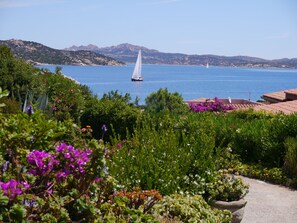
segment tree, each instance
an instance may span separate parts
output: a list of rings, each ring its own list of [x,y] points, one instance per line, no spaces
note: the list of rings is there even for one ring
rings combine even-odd
[[[119,93],[118,90],[113,91],[113,90],[107,93],[107,94],[105,93],[102,98],[103,99],[114,100],[118,100],[122,101],[127,104],[130,102],[131,98],[130,94],[128,93],[127,92],[124,96]]]
[[[2,91],[2,89],[0,86],[0,99],[4,97],[7,97],[9,94],[10,93],[6,90]],[[0,103],[0,108],[5,106],[5,104],[4,103]]]
[[[10,93],[9,98],[16,99],[17,101],[24,102],[27,93],[32,90],[32,80],[38,68],[33,67],[32,65],[28,64],[21,60],[14,58],[13,54],[9,48],[5,46],[0,46],[0,86],[4,89],[8,90]]]
[[[93,136],[97,138],[101,138],[104,134],[104,141],[108,141],[112,131],[112,127],[116,135],[119,134],[124,139],[126,136],[127,130],[132,133],[137,119],[142,110],[124,102],[122,98],[118,99],[111,99],[103,98],[100,100],[94,97],[86,102],[85,110],[81,117],[81,122],[82,126],[90,125],[93,130]],[[103,134],[102,127],[103,125],[107,126],[108,131]]]
[[[160,88],[157,92],[154,92],[148,96],[145,100],[146,101],[147,111],[155,113],[158,113],[164,111],[168,111],[172,113],[181,114],[186,113],[184,112],[188,111],[187,105],[183,102],[183,98],[182,97],[179,93],[175,92],[176,93],[170,93],[167,89],[167,88],[164,89]]]

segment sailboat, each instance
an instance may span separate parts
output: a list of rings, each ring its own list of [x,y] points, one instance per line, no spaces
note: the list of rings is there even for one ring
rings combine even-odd
[[[207,62],[206,68],[209,68],[209,64]]]
[[[141,51],[140,49],[138,55],[134,70],[131,80],[134,81],[143,81],[143,79],[141,75],[142,67],[142,62]]]

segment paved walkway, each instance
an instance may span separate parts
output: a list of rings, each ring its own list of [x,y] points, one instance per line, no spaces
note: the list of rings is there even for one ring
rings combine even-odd
[[[250,185],[249,192],[246,197],[247,203],[245,210],[243,219],[241,223],[297,223],[297,191],[293,190],[280,186],[271,184],[258,180],[242,177],[244,181]]]

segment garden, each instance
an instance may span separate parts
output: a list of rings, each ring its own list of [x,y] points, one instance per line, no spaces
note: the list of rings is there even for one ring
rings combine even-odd
[[[87,86],[80,85],[62,75],[62,70],[58,66],[55,73],[34,67],[13,57],[8,48],[0,46],[0,203],[0,222],[7,222],[232,222],[232,212],[214,207],[217,201],[232,202],[241,200],[248,192],[248,187],[237,175],[253,177],[297,189],[297,115],[272,114],[250,110],[233,112],[231,107],[224,107],[218,99],[206,104],[187,106],[178,93],[171,93],[166,89],[161,89],[147,96],[145,106],[138,106],[138,102],[132,102],[129,94],[123,95],[116,91],[109,92],[100,98],[92,93]]]

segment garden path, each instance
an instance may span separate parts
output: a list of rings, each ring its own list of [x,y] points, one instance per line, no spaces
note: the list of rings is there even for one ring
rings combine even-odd
[[[297,223],[297,191],[285,187],[264,182],[259,180],[242,177],[243,180],[250,185],[249,193],[247,194],[245,198],[247,202],[242,223]]]

